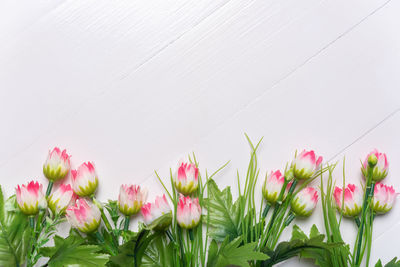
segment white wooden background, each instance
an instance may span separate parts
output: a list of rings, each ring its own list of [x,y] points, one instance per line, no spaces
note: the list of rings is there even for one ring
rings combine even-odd
[[[313,148],[331,163],[346,156],[348,180],[356,183],[360,180],[359,160],[375,147],[387,153],[391,164],[389,177],[385,181],[400,190],[400,33],[400,2],[383,0],[114,0],[0,0],[0,115],[2,127],[0,133],[0,182],[10,196],[16,184],[35,178],[45,183],[41,170],[48,149],[56,145],[67,148],[75,167],[83,161],[93,160],[97,167],[101,183],[98,193],[99,199],[117,198],[120,183],[138,183],[150,189],[150,200],[162,191],[154,175],[157,169],[166,181],[169,167],[175,167],[177,161],[194,150],[203,169],[214,170],[227,161],[232,162],[216,179],[220,186],[236,185],[235,176],[237,168],[244,175],[250,151],[242,133],[246,132],[255,140],[264,136],[260,154],[261,171],[283,168],[296,149]],[[390,213],[375,220],[372,262],[380,258],[386,261],[400,254],[396,241],[400,236],[400,202]],[[308,231],[313,222],[322,228],[321,207],[309,219],[296,222]],[[352,222],[346,221],[342,228],[347,241],[353,244],[355,228]],[[309,266],[308,262],[295,260],[289,266]],[[341,179],[341,165],[335,177]]]

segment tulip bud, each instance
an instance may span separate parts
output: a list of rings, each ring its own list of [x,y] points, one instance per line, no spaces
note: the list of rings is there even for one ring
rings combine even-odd
[[[177,221],[180,227],[187,229],[191,229],[195,227],[199,224],[201,217],[201,208],[199,204],[199,200],[200,199],[196,198],[193,199],[188,196],[186,197],[182,195],[180,195],[180,197],[179,201],[177,205]]]
[[[93,162],[92,164],[90,161],[79,166],[77,170],[71,170],[72,180],[72,187],[75,193],[76,194],[81,197],[90,196],[95,193],[96,190],[98,185],[98,177],[95,170]]]
[[[397,195],[393,187],[392,186],[388,186],[381,183],[376,183],[375,185],[373,201],[373,208],[375,212],[381,214],[386,213],[391,210],[395,201]]]
[[[69,184],[67,185],[62,184],[57,190],[50,195],[48,201],[48,205],[51,210],[53,214],[60,213],[58,214],[63,214],[68,206],[73,205],[77,197]]]
[[[348,184],[344,191],[344,202],[342,205],[343,195],[343,191],[341,187],[336,187],[333,194],[335,201],[336,206],[338,210],[342,212],[343,216],[352,217],[358,216],[362,210],[363,200],[363,192],[360,188],[353,184]],[[343,210],[342,208],[343,205]]]
[[[84,233],[91,233],[97,230],[100,224],[101,218],[101,213],[99,209],[92,201],[84,199],[85,198],[81,198],[76,200],[76,204],[73,206],[69,206],[66,211],[66,218],[73,228],[75,228]]]
[[[310,216],[315,208],[318,201],[318,194],[316,190],[312,187],[306,187],[299,192],[295,195],[291,202],[291,208],[294,214],[295,213],[297,216],[301,216],[306,217]]]
[[[163,197],[157,196],[154,203],[148,203],[142,206],[141,211],[142,215],[144,219],[144,223],[149,226],[150,225],[154,222],[156,221],[164,215],[168,214],[172,215],[172,212],[165,195],[161,196]],[[158,223],[155,227],[156,230],[163,230],[165,229],[171,224],[172,220],[172,216],[168,216],[163,220]]]
[[[139,212],[147,197],[147,191],[145,190],[141,190],[140,186],[132,185],[121,185],[120,190],[118,201],[118,204],[120,212],[127,216],[130,216],[135,214]]]
[[[277,202],[280,193],[285,180],[284,176],[283,176],[279,170],[278,171],[272,172],[268,175],[267,175],[262,188],[262,192],[264,197],[267,201],[268,203],[273,204]]]
[[[293,174],[296,179],[308,179],[312,177],[313,175],[318,169],[322,161],[322,157],[318,157],[317,159],[314,150],[308,151],[303,150],[294,160],[292,164],[293,168]]]
[[[65,148],[61,153],[61,150],[57,147],[55,147],[51,152],[50,150],[47,158],[46,161],[43,166],[43,172],[47,179],[54,182],[64,178],[68,173],[70,169],[70,156],[67,154]]]
[[[36,215],[39,211],[39,209],[46,209],[47,203],[45,196],[42,191],[42,185],[37,182],[32,181],[25,185],[18,185],[16,189],[16,193],[17,203],[19,208],[24,214],[29,215]]]
[[[177,190],[181,193],[187,195],[193,193],[198,187],[198,169],[194,163],[181,163],[178,169],[177,174],[174,180],[174,183]]]
[[[374,149],[373,151],[369,153],[365,159],[362,167],[361,170],[364,176],[364,177],[368,177],[368,171],[372,171],[372,180],[375,181],[380,181],[386,177],[388,173],[388,169],[389,165],[388,163],[386,154],[382,153],[381,154],[378,150]]]

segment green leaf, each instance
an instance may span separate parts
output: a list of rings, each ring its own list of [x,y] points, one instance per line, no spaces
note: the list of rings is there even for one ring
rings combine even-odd
[[[221,192],[216,184],[214,180],[209,180],[208,184],[209,190],[209,197],[206,201],[209,208],[208,212],[209,214],[210,229],[209,236],[216,240],[222,242],[228,235],[231,240],[237,237],[241,234],[240,217],[240,198],[233,204],[232,199],[232,195],[229,187],[227,187]]]
[[[327,244],[324,240],[324,235],[320,234],[316,226],[313,226],[309,238],[296,224],[293,228],[291,241],[279,243],[274,251],[268,248],[264,248],[261,250],[271,257],[260,265],[264,267],[270,266],[296,256],[303,258],[309,258],[313,260],[316,265],[326,267],[333,267],[337,266],[333,262],[333,249],[345,245],[342,243],[333,243]]]
[[[146,229],[143,229],[139,232],[133,234],[132,238],[119,247],[119,252],[117,255],[111,256],[110,261],[110,266],[118,266],[122,267],[129,266],[127,267],[136,266],[141,266],[140,263],[145,253],[146,249],[150,243],[158,234],[150,234],[150,231]]]
[[[397,257],[396,257],[391,260],[391,261],[384,265],[384,267],[400,267],[400,260],[397,260]],[[375,266],[376,267],[382,267],[382,263],[379,259]]]
[[[140,266],[149,267],[157,267],[161,266],[166,267],[175,267],[174,261],[174,257],[175,253],[174,249],[174,245],[172,242],[168,243],[166,239],[164,233],[158,235],[154,238],[146,249],[142,258]]]
[[[118,221],[120,217],[118,206],[118,202],[117,201],[109,200],[108,199],[108,203],[104,206],[108,212],[114,224],[114,226],[116,226]]]
[[[0,188],[0,212],[1,216],[0,225],[0,266],[20,266],[25,262],[30,236],[30,229],[28,225],[28,218],[22,213],[19,210],[16,206],[16,201],[15,196],[10,197],[5,203],[4,201],[2,192]]]
[[[105,266],[108,261],[110,256],[107,254],[102,254],[97,252],[102,249],[95,245],[85,245],[85,240],[80,237],[76,235],[72,235],[66,238],[58,236],[54,236],[54,247],[46,247],[41,249],[42,255],[50,258],[48,262],[48,267],[62,267],[66,266],[83,267],[88,267]]]
[[[146,228],[150,230],[155,230],[162,231],[169,227],[171,225],[172,219],[172,212],[170,212],[168,213],[163,215],[156,219],[149,225]]]
[[[257,244],[256,242],[247,244],[240,246],[242,242],[241,237],[237,237],[232,241],[228,243],[229,239],[227,236],[224,241],[221,245],[218,251],[216,253],[216,243],[214,240],[212,243],[212,247],[211,256],[209,255],[207,267],[222,267],[234,265],[234,266],[249,267],[249,261],[256,260],[264,260],[269,259],[267,255],[263,253],[255,251],[255,248]]]
[[[310,232],[310,238],[313,238],[321,235],[315,224],[313,224]]]
[[[218,246],[217,242],[213,239],[210,244],[208,252],[207,267],[216,266],[218,258]]]
[[[306,234],[296,225],[293,226],[291,241],[292,240],[307,240],[308,238]]]

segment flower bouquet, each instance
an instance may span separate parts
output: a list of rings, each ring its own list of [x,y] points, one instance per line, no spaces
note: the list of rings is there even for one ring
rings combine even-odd
[[[257,158],[257,151],[262,139],[254,145],[246,134],[251,150],[249,164],[243,179],[237,174],[238,197],[234,199],[229,186],[221,190],[213,179],[229,162],[211,174],[206,170],[202,171],[194,153],[187,160],[179,163],[176,169],[170,169],[169,180],[154,172],[166,193],[148,202],[146,190],[137,185],[121,185],[118,200],[110,200],[104,203],[95,198],[99,179],[93,162],[85,162],[75,170],[71,170],[70,155],[56,147],[49,153],[43,167],[43,172],[48,181],[47,190],[43,191],[43,185],[36,181],[16,186],[16,194],[6,199],[0,189],[0,266],[112,266],[180,266],[184,267],[263,266],[272,266],[293,257],[307,258],[319,266],[369,266],[374,218],[391,210],[397,195],[392,187],[381,183],[388,173],[388,163],[386,155],[375,150],[368,155],[362,164],[361,171],[365,178],[362,185],[346,184],[343,160],[343,185],[335,186],[333,172],[337,164],[323,164],[323,159],[311,151],[296,152],[292,161],[287,163],[285,169],[268,172],[263,180]],[[297,225],[293,226],[290,240],[282,241],[281,236],[297,218],[308,218],[321,198],[325,233],[321,233],[314,224],[308,236]],[[345,244],[341,234],[341,222],[344,217],[353,219],[357,236],[355,244]],[[57,235],[59,230],[69,224],[71,226],[68,235]],[[400,266],[400,262],[395,257],[387,266]],[[133,220],[138,222],[137,229],[132,230],[129,223]],[[71,184],[62,184],[68,173],[71,177]],[[262,195],[261,203],[255,200],[258,194]],[[320,179],[319,187],[311,185]],[[383,266],[379,260],[375,266]]]

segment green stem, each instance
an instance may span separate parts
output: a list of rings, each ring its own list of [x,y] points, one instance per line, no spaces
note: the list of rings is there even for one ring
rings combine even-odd
[[[193,229],[189,229],[188,231],[189,233],[189,237],[192,242],[194,240]]]
[[[355,217],[355,222],[358,228],[359,227],[360,227],[361,222],[360,221],[359,217]]]
[[[268,203],[267,203],[262,213],[262,217],[265,218],[267,215],[271,207],[272,206]]]
[[[274,211],[273,217],[269,226],[269,229],[267,233],[266,239],[266,243],[268,243],[268,239],[269,239],[272,233],[273,236],[274,231],[271,230],[274,228],[280,229],[283,217],[286,212],[286,209],[296,187],[298,182],[296,179],[294,179],[287,195],[284,203],[284,205],[285,203],[283,212],[281,209],[282,205],[283,204],[278,202],[277,204],[279,204],[275,209],[276,209],[276,213],[274,209]],[[276,227],[274,224],[276,217],[279,213],[280,215],[278,218]],[[286,185],[285,188],[286,190]]]
[[[35,229],[35,225],[34,216],[30,216],[28,217],[29,219],[29,225],[33,232]]]
[[[130,218],[130,216],[125,216],[124,226],[124,230],[125,232],[129,230]]]
[[[182,230],[181,230],[180,226],[177,226],[178,235],[179,243],[180,250],[181,256],[182,265],[185,266],[186,266],[185,256],[186,256],[185,254],[183,240]]]
[[[283,231],[286,227],[290,225],[291,222],[295,219],[296,215],[294,213],[290,212],[289,213],[288,215],[287,215],[283,225],[281,227],[277,236],[275,237],[271,247],[271,249],[274,249]]]
[[[41,210],[40,209],[38,218],[37,222],[36,227],[35,233],[36,231],[36,238],[37,236],[40,232],[40,228],[44,226],[43,219],[45,214],[45,210]]]
[[[362,259],[362,257],[360,257],[361,253],[361,248],[363,239],[364,229],[366,222],[366,218],[367,214],[370,204],[371,199],[373,196],[374,192],[375,182],[372,182],[372,179],[373,167],[368,166],[368,170],[367,185],[364,198],[363,205],[361,220],[361,223],[357,237],[357,241],[355,262],[355,266],[360,266]]]
[[[96,230],[95,235],[99,242],[103,244],[105,242],[103,237],[98,230],[97,232]]]
[[[35,233],[35,217],[33,216],[28,216],[29,224],[31,231],[31,235],[29,243],[27,259],[27,267],[32,267],[33,265],[31,258],[32,252],[33,252],[35,248],[34,247]]]
[[[46,192],[46,198],[48,198],[52,190],[53,185],[53,181],[49,181],[48,186]]]
[[[168,230],[170,229],[166,230],[166,234],[170,240],[171,242],[175,243],[175,240],[170,230]]]

